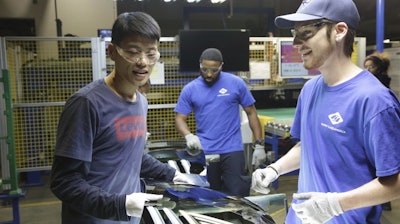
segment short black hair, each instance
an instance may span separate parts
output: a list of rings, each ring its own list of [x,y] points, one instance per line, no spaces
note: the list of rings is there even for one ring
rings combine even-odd
[[[136,35],[154,40],[159,41],[161,36],[161,31],[159,26],[155,19],[148,14],[143,12],[126,12],[120,14],[115,21],[113,25],[112,32],[112,38],[111,42],[116,45],[119,45],[122,40],[126,37],[130,35]]]
[[[201,55],[200,58],[200,62],[202,62],[204,60],[216,61],[223,62],[223,58],[222,54],[219,49],[215,48],[209,48],[205,50],[204,50]]]

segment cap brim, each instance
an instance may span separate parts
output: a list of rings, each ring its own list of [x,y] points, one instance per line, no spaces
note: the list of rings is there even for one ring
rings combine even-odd
[[[275,20],[275,25],[280,28],[293,28],[295,23],[297,22],[313,20],[320,19],[323,17],[306,14],[300,13],[292,13],[294,14],[289,14],[281,16],[276,17]]]

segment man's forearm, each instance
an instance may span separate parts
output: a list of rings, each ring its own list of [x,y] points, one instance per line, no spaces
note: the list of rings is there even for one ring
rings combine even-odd
[[[187,124],[186,120],[187,119],[182,116],[184,115],[177,115],[177,117],[175,119],[175,127],[178,132],[183,136],[184,136],[191,133],[191,132]]]

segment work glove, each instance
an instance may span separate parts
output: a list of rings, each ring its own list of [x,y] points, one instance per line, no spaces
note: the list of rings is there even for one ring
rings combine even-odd
[[[199,139],[198,136],[194,135],[191,133],[189,134],[185,135],[186,142],[187,148],[188,146],[189,151],[193,149],[198,150],[198,151],[204,148],[202,147]]]
[[[272,164],[264,168],[255,170],[252,175],[252,180],[251,189],[256,192],[264,194],[268,194],[271,190],[267,187],[271,184],[270,183],[274,181],[278,178],[280,174],[280,170],[278,166],[273,164]]]
[[[145,202],[151,201],[155,201],[159,200],[163,198],[163,195],[152,194],[142,193],[133,193],[129,195],[126,195],[126,200],[125,204],[126,208],[126,213],[128,216],[141,217],[144,209]]]
[[[190,179],[189,179],[188,175],[186,175],[178,171],[177,172],[176,170],[175,175],[173,179],[174,184],[189,184],[193,185],[195,183]]]
[[[167,163],[176,170],[179,171],[180,169],[176,161],[174,160],[168,160],[168,162]]]
[[[146,142],[151,134],[150,132],[146,132],[146,134],[145,141],[146,139]]]
[[[295,203],[297,204],[292,203],[292,207],[295,212],[297,217],[301,219],[303,224],[318,224],[326,222],[335,216],[337,216],[343,213],[343,211],[337,196],[339,194],[328,192],[329,193],[313,192],[293,194],[293,198],[300,200],[306,200],[301,203]]]
[[[264,163],[267,157],[264,146],[259,144],[255,144],[253,148],[254,148],[252,160],[252,165],[257,168],[259,167],[259,165]]]
[[[191,173],[190,168],[191,170],[191,164],[188,160],[184,159],[181,159],[180,162],[186,174],[190,174]]]

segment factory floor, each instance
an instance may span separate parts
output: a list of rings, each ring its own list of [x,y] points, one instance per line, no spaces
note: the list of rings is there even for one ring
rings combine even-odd
[[[20,199],[19,203],[20,213],[20,224],[56,224],[61,223],[60,218],[61,203],[49,190],[49,175],[41,175],[42,185],[38,186],[24,187],[26,193],[25,197]],[[279,180],[279,186],[277,190],[272,190],[272,193],[286,193],[289,203],[290,203],[292,194],[295,192],[297,184],[297,176],[282,176]],[[392,201],[392,211],[384,211],[381,224],[392,224],[399,223],[400,217],[399,208],[400,210],[400,200]],[[4,223],[8,221],[12,220],[12,206],[4,201],[1,201],[0,210],[0,223]],[[277,224],[284,224],[285,211],[281,210],[270,214]]]

